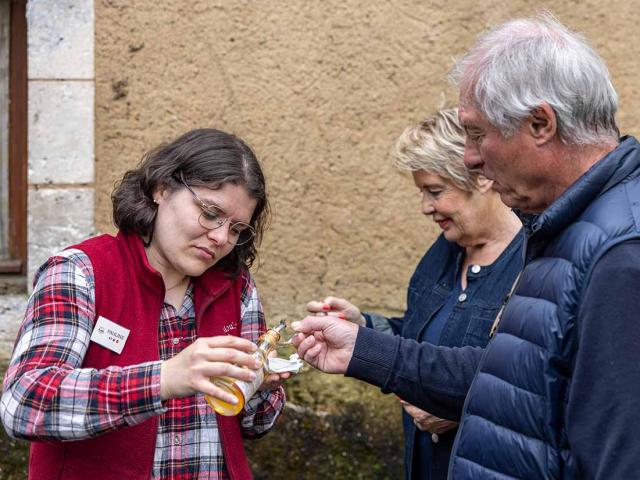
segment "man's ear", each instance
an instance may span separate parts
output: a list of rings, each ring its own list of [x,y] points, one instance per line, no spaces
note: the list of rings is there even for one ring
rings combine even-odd
[[[532,110],[528,118],[528,131],[534,139],[535,143],[540,146],[553,140],[557,132],[557,120],[555,112],[551,106],[548,103],[544,102]]]

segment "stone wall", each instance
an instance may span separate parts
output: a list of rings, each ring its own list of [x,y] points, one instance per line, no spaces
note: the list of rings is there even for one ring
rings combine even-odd
[[[333,293],[348,297],[364,308],[395,314],[403,311],[406,284],[416,262],[438,233],[431,222],[420,215],[417,192],[409,179],[395,172],[387,154],[402,129],[445,103],[456,102],[455,91],[443,80],[455,57],[465,51],[480,31],[509,17],[529,14],[543,7],[551,8],[564,23],[584,33],[607,61],[621,98],[620,119],[624,132],[640,133],[640,93],[636,76],[640,68],[640,44],[634,41],[640,16],[636,1],[616,0],[604,3],[592,0],[531,2],[523,0],[478,2],[470,0],[328,1],[169,1],[159,8],[153,0],[109,0],[96,3],[96,222],[99,231],[111,231],[109,194],[115,181],[151,147],[194,127],[212,126],[237,133],[254,146],[266,170],[275,217],[261,250],[261,267],[257,272],[258,284],[271,321],[302,316],[306,301]]]
[[[95,234],[94,215],[95,206],[94,197],[94,17],[93,0],[30,0],[27,5],[28,53],[28,252],[27,285],[31,286],[31,280],[36,270],[48,257],[66,246],[78,242]],[[0,360],[10,354],[27,296],[0,294]]]
[[[65,246],[91,236],[94,231],[94,26],[93,0],[31,0],[27,7],[28,33],[28,83],[29,113],[28,136],[29,162],[28,180],[29,186],[28,211],[28,276],[30,280],[38,266],[49,256]]]
[[[9,360],[17,334],[19,326],[26,308],[27,300],[26,295],[14,294],[0,295],[0,365],[4,362]]]
[[[96,232],[111,231],[109,196],[115,181],[149,148],[196,126],[213,126],[237,133],[254,146],[267,172],[275,216],[261,251],[261,268],[255,272],[270,321],[301,317],[306,300],[332,294],[345,295],[364,308],[398,314],[404,307],[404,289],[416,261],[438,232],[418,211],[418,200],[410,181],[389,165],[388,151],[403,128],[445,103],[455,103],[455,91],[443,80],[455,56],[463,52],[478,32],[499,21],[548,6],[568,25],[584,33],[606,60],[621,98],[620,120],[623,132],[639,133],[637,112],[640,100],[636,77],[640,61],[638,42],[631,42],[640,15],[632,0],[615,0],[604,5],[595,1],[541,2],[533,6],[524,0],[476,2],[464,0],[422,2],[414,0],[388,2],[224,1],[164,2],[161,10],[150,0],[75,1],[33,0],[28,2],[29,49],[29,278],[47,255]]]

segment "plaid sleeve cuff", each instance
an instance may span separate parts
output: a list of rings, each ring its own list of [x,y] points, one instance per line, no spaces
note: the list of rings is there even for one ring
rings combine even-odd
[[[241,422],[243,436],[250,438],[254,438],[264,435],[272,428],[284,407],[285,401],[285,392],[282,386],[274,390],[269,390],[259,391],[245,404],[244,411],[244,415]]]
[[[161,361],[155,361],[122,368],[121,389],[121,412],[125,421],[129,425],[133,425],[138,424],[152,417],[166,412],[167,408],[163,406],[160,394],[160,371]]]

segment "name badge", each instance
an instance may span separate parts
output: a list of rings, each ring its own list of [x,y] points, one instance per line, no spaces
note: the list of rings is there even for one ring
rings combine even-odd
[[[120,355],[123,349],[130,332],[131,331],[111,321],[104,317],[100,316],[97,321],[93,330],[90,340]]]

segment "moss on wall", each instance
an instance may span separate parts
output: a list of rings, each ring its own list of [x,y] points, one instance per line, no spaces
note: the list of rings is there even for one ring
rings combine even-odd
[[[28,454],[28,443],[12,439],[5,433],[4,429],[0,428],[0,477],[4,480],[22,480],[27,478]]]
[[[401,430],[401,409],[398,402],[390,396],[383,398],[377,389],[354,380],[335,378],[329,384],[320,372],[310,371],[297,377],[287,385],[288,406],[275,428],[261,440],[245,442],[256,480],[272,478],[285,479],[402,479],[402,464],[403,440]]]

